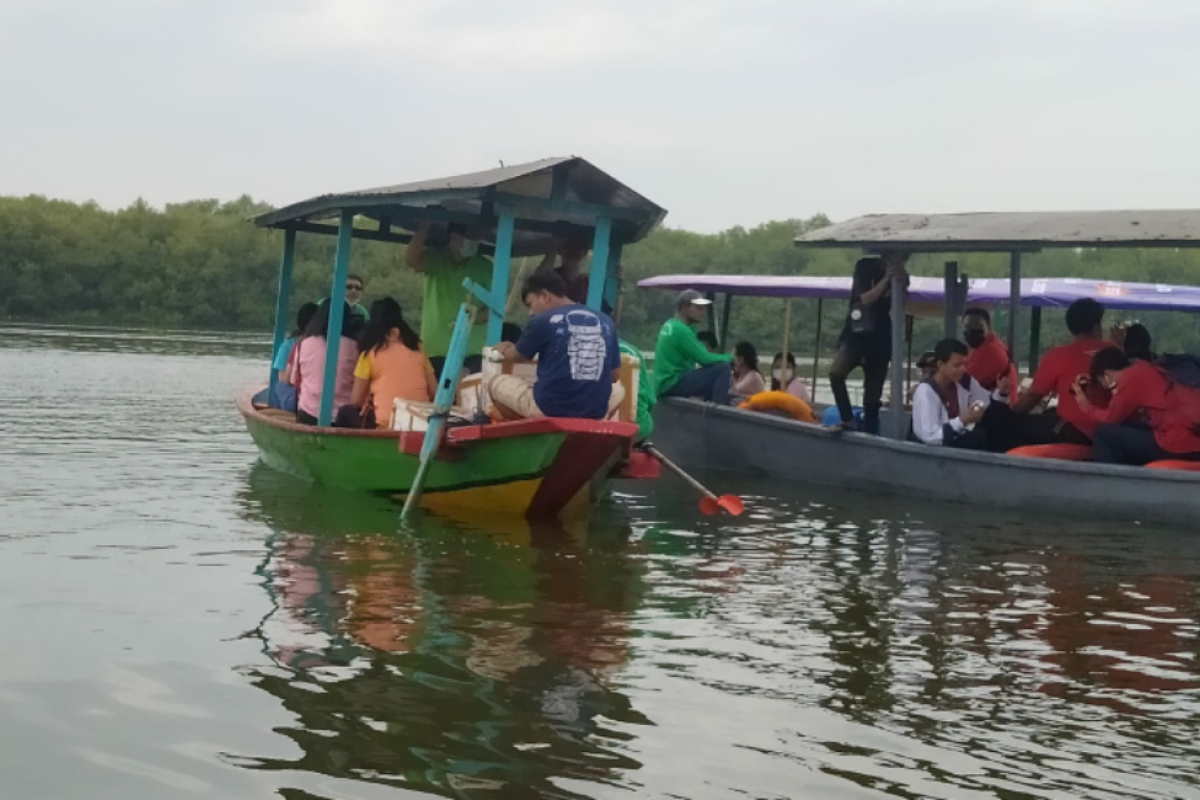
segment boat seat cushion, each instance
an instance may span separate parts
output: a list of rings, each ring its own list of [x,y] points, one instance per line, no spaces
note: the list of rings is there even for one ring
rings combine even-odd
[[[1048,444],[1046,445],[1034,445],[1019,447],[1008,451],[1008,455],[1026,458],[1051,459],[1074,461],[1090,461],[1092,457],[1092,447],[1084,445],[1064,444]]]

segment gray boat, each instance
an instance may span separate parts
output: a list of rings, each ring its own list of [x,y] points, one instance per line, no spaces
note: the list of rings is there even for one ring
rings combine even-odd
[[[883,414],[883,428],[890,438],[848,432],[839,434],[791,419],[686,399],[672,398],[660,402],[655,411],[655,442],[685,469],[753,475],[909,497],[918,503],[933,498],[991,507],[1193,525],[1200,513],[1200,472],[1017,457],[933,447],[904,441],[908,415]],[[856,248],[868,253],[1011,252],[1009,348],[1017,354],[1018,317],[1022,305],[1021,254],[1054,247],[1200,248],[1200,211],[1151,211],[1028,214],[872,215],[822,229],[797,239],[797,246]],[[902,408],[905,286],[897,279],[892,288],[893,348],[890,408]],[[737,294],[790,295],[776,284],[770,291],[739,291],[737,285],[699,284],[691,288]],[[949,269],[945,280],[946,298],[965,298],[966,292]],[[951,336],[958,307],[947,302],[946,333]],[[656,288],[672,288],[654,278]]]

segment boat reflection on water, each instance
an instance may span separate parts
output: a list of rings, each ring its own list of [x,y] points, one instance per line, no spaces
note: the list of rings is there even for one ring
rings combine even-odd
[[[260,574],[273,608],[254,633],[277,668],[250,670],[253,683],[281,700],[296,717],[295,725],[281,731],[304,751],[297,760],[239,759],[263,770],[299,770],[445,792],[518,786],[549,796],[574,796],[554,786],[550,779],[613,780],[615,771],[640,767],[620,750],[626,727],[648,724],[621,692],[617,673],[630,659],[630,619],[640,596],[641,567],[632,558],[631,528],[610,518],[568,525],[511,520],[428,518],[414,534],[398,533],[398,507],[390,500],[303,485],[256,467],[242,498],[245,516],[273,530]]]
[[[389,499],[317,489],[258,468],[241,498],[245,519],[271,532],[260,575],[270,609],[257,630],[265,657],[243,673],[293,716],[276,730],[300,748],[296,757],[244,753],[235,759],[249,768],[335,777],[452,796],[585,797],[634,793],[647,797],[840,796],[874,784],[900,796],[1050,796],[1175,797],[1195,788],[1196,650],[1200,565],[1188,531],[977,511],[965,506],[891,502],[821,489],[765,495],[761,481],[722,486],[747,498],[747,514],[735,521],[700,518],[693,497],[656,487],[652,497],[615,493],[635,529],[603,507],[589,525],[540,527],[502,519],[426,517],[416,533],[398,533],[398,506]]]

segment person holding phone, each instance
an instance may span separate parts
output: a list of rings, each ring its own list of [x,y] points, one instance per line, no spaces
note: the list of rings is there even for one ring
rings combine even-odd
[[[967,345],[954,339],[947,339],[938,343],[933,352],[933,375],[919,384],[913,396],[911,438],[928,445],[1006,453],[1014,444],[1009,405],[1010,384],[1007,375],[1000,378],[994,391],[990,393],[966,372]]]

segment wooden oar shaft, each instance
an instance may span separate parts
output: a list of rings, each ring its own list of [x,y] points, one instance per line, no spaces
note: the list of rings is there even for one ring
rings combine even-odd
[[[649,445],[646,445],[642,448],[670,470],[702,494],[715,500],[719,499],[716,495],[699,482],[655,448]]]

